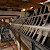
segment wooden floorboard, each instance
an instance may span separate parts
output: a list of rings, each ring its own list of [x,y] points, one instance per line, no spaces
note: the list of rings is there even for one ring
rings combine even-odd
[[[18,50],[17,46],[15,45],[14,41],[13,41],[1,42],[0,40],[0,49],[5,50],[14,50],[12,49],[17,50]]]

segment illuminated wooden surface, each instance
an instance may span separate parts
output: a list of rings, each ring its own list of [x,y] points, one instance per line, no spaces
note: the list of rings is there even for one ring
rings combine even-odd
[[[15,50],[18,50],[17,46],[15,45],[14,41],[10,41],[10,43]]]
[[[11,49],[18,50],[17,46],[15,45],[14,41],[4,42],[3,43],[0,41],[0,49],[2,46],[3,50],[5,49],[6,50],[7,49],[7,50],[10,50],[10,47]],[[6,46],[8,46],[6,47]],[[4,45],[5,45],[5,46]],[[4,47],[3,46],[4,46]]]
[[[31,50],[24,44],[21,40],[21,46],[23,49],[24,50]],[[19,38],[16,34],[15,37],[16,39],[19,43]],[[12,28],[10,28],[13,33],[14,35],[14,32]]]

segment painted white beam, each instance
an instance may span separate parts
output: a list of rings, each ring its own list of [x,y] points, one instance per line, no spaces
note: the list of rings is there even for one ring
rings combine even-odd
[[[50,0],[48,0],[43,3],[47,3],[50,2]]]

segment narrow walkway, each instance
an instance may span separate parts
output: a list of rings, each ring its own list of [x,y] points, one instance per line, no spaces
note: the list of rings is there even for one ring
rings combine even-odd
[[[20,41],[22,49],[25,50],[30,50],[23,42],[21,39],[21,43]],[[14,35],[15,37],[18,42],[19,42],[19,37],[16,35]],[[13,28],[10,28],[13,33],[14,34],[14,32]]]

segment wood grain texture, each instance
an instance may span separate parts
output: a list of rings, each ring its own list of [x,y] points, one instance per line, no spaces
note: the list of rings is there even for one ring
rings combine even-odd
[[[29,0],[28,2],[24,2],[21,0],[0,0],[0,8],[4,8],[3,9],[7,7],[13,7],[13,8],[18,10],[19,9],[26,8],[27,9],[31,7],[32,5],[34,7],[33,10],[41,7],[41,6],[37,4],[40,2],[45,2],[47,0]],[[15,7],[17,8],[14,8]]]

